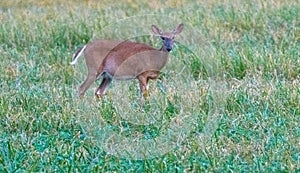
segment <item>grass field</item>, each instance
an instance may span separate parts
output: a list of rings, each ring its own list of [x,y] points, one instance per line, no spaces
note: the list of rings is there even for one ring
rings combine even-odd
[[[0,125],[0,172],[300,172],[300,4],[299,0],[244,1],[218,0],[193,2],[188,0],[166,1],[127,0],[120,2],[113,0],[96,1],[90,0],[81,1],[45,0],[12,0],[0,2]],[[75,49],[95,39],[129,39],[147,43],[157,47],[161,45],[160,40],[151,35],[151,24],[155,24],[168,31],[176,27],[180,22],[184,23],[184,30],[177,38],[177,43],[159,79],[150,83],[150,96],[148,100],[141,100],[137,81],[115,81],[109,89],[109,93],[102,101],[95,98],[94,91],[100,81],[96,82],[87,92],[83,99],[78,99],[77,92],[79,86],[86,76],[86,67],[82,57],[74,67],[69,64]]]

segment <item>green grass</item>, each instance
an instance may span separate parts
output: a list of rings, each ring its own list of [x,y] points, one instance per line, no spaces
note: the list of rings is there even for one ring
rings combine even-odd
[[[229,1],[215,1],[192,3],[186,0],[153,2],[143,1],[105,2],[91,1],[23,1],[14,0],[0,2],[0,88],[0,172],[206,172],[300,172],[300,12],[299,1]],[[186,27],[177,39],[178,43],[170,56],[170,60],[159,79],[150,83],[150,98],[146,101],[140,99],[137,81],[114,81],[107,96],[102,100],[96,99],[93,93],[99,81],[92,86],[82,100],[77,97],[77,89],[86,76],[86,68],[82,57],[75,66],[68,65],[76,48],[98,38],[138,40],[159,47],[159,40],[149,36],[151,32],[150,24],[156,24],[165,30],[172,29],[181,21]]]

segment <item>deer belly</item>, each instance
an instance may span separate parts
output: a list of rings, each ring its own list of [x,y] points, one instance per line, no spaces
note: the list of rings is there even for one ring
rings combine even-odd
[[[116,70],[114,74],[112,75],[114,79],[121,80],[128,80],[136,78],[138,75],[142,73],[142,70],[138,69],[134,67],[129,67],[125,69],[120,68]]]

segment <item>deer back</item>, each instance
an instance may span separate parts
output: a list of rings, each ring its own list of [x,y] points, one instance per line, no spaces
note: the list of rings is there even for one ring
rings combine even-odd
[[[124,41],[111,50],[107,55],[103,61],[101,68],[100,66],[101,71],[107,73],[117,79],[130,79],[135,78],[142,73],[149,71],[160,71],[164,67],[167,62],[168,58],[168,53],[154,48],[148,45],[141,43],[137,43],[129,41]]]

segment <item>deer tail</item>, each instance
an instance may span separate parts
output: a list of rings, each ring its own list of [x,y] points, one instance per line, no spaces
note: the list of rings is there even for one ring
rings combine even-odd
[[[78,59],[81,55],[85,49],[86,47],[86,45],[80,48],[73,54],[72,61],[70,64],[72,65],[76,64],[76,63]]]

